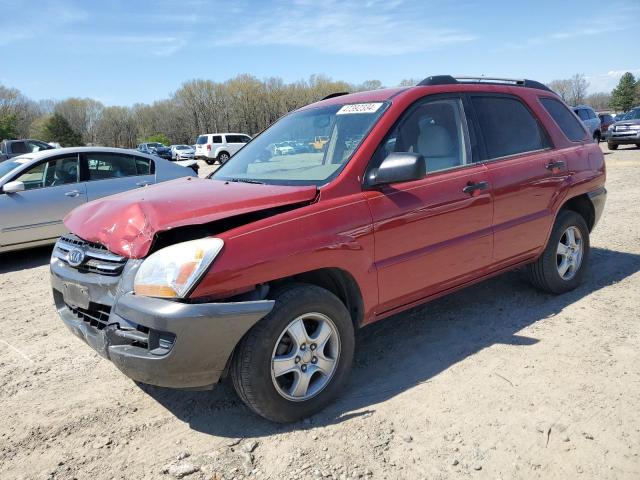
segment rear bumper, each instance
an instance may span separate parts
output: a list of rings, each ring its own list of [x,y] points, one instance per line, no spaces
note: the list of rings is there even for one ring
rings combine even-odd
[[[209,388],[219,380],[236,345],[245,333],[273,308],[273,301],[268,300],[230,303],[213,303],[189,304],[119,292],[112,288],[113,296],[108,292],[95,296],[96,284],[83,284],[88,287],[90,304],[88,308],[83,309],[66,302],[63,294],[65,282],[78,283],[75,275],[66,276],[64,272],[70,268],[52,261],[51,275],[54,299],[58,313],[65,324],[74,334],[111,362],[126,375],[134,380],[158,386],[176,388]],[[112,305],[103,305],[111,299]]]
[[[606,201],[607,191],[604,186],[596,190],[588,193],[588,195],[594,207],[594,211],[595,215],[593,228],[597,224],[602,215]]]

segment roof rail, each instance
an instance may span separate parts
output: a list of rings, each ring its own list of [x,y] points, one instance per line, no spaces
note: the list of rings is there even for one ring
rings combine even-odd
[[[325,100],[349,94],[349,92],[336,92],[328,95],[321,99],[321,100]]]
[[[483,83],[503,85],[519,86],[544,90],[551,91],[547,86],[537,81],[526,79],[516,79],[495,77],[473,76],[459,76],[455,77],[448,75],[440,75],[436,76],[431,76],[426,78],[419,83],[418,86],[429,86],[455,84],[479,84]]]

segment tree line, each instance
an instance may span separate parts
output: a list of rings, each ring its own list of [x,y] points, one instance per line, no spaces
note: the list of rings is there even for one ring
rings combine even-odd
[[[193,144],[199,134],[225,131],[255,134],[262,130],[286,113],[336,92],[351,92],[383,88],[380,81],[372,80],[359,84],[336,81],[322,75],[313,75],[306,80],[288,83],[276,77],[261,80],[247,73],[223,82],[201,79],[187,81],[168,98],[148,104],[138,103],[131,106],[106,106],[96,100],[88,98],[70,98],[58,101],[50,100],[35,101],[22,94],[18,89],[0,86],[0,139],[31,138],[58,142],[64,146],[88,144],[131,148],[143,141],[159,138],[171,143]],[[630,73],[626,73],[611,93],[604,92],[587,95],[588,83],[584,75],[577,74],[569,79],[555,80],[548,84],[570,105],[587,103],[597,110],[611,108],[622,112],[640,103],[640,82]],[[414,85],[419,81],[406,78],[399,85]]]

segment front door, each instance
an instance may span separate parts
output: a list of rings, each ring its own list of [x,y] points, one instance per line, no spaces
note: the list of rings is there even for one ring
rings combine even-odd
[[[416,102],[403,116],[392,129],[374,157],[370,168],[374,168],[391,152],[413,152],[423,154],[427,163],[427,176],[421,180],[390,185],[367,191],[366,195],[373,216],[375,240],[375,264],[378,274],[380,308],[378,314],[406,305],[463,283],[482,273],[491,264],[492,250],[492,208],[491,188],[486,166],[473,163],[462,99],[456,96],[436,97],[431,96]]]
[[[86,185],[79,181],[79,164],[78,155],[66,155],[43,161],[20,173],[13,181],[22,181],[25,186],[25,191],[14,193],[0,193],[0,246],[4,247],[44,240],[54,239],[64,234],[66,230],[62,222],[64,216],[76,207],[87,202]]]

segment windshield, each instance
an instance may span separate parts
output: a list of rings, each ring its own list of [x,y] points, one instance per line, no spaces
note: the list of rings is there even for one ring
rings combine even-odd
[[[8,161],[0,162],[0,178],[2,177],[13,170],[21,165],[25,162],[25,160],[19,161],[21,160],[6,160]]]
[[[282,118],[243,148],[210,177],[215,179],[224,180],[286,185],[323,185],[336,176],[347,163],[363,139],[383,113],[389,103],[378,102],[356,104],[336,105],[309,109],[292,113]]]
[[[152,143],[147,143],[148,147],[153,148],[164,148],[165,146],[163,144],[156,142]]]
[[[192,148],[186,145],[179,145],[175,147],[177,148],[175,149],[181,150],[185,150],[190,149]]]
[[[626,120],[633,120],[640,119],[640,108],[636,109],[634,109],[626,113],[623,119]]]

